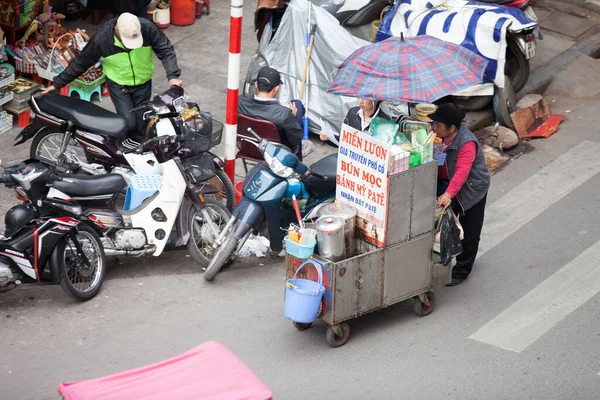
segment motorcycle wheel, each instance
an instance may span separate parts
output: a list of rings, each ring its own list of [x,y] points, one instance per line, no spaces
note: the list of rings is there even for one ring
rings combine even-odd
[[[221,191],[221,192],[213,196],[215,199],[223,204],[227,209],[227,210],[232,211],[235,205],[235,191],[234,186],[229,177],[223,170],[217,169],[215,177],[207,181]]]
[[[204,279],[207,281],[212,281],[216,275],[227,261],[229,260],[232,253],[236,247],[238,243],[238,241],[233,234],[233,229],[230,234],[219,248],[210,262],[204,274]]]
[[[45,130],[36,135],[31,143],[30,152],[30,158],[35,159],[53,164],[57,164],[57,160],[60,153],[64,133]],[[87,160],[87,156],[84,149],[75,139],[71,139],[67,147],[66,153],[67,157],[67,162],[71,163],[75,161],[73,157],[74,156],[81,160]]]
[[[219,232],[225,226],[231,217],[230,213],[221,202],[205,197],[204,206],[201,210],[196,208],[189,222],[190,239],[188,240],[187,247],[194,261],[206,269],[215,254],[215,252],[212,246],[216,238],[209,226],[202,212],[204,209],[209,215],[212,222],[219,227]]]
[[[509,78],[512,84],[514,91],[517,92],[524,88],[528,80],[530,73],[530,67],[529,62],[516,41],[508,39],[507,44],[505,68],[505,73]]]
[[[55,250],[56,254],[55,261],[57,265],[60,277],[60,284],[63,290],[66,294],[79,301],[86,301],[91,299],[97,295],[100,290],[104,280],[106,267],[106,259],[101,241],[97,233],[91,228],[81,223],[77,228],[76,238],[90,263],[90,267],[85,266],[84,262],[78,254],[75,245],[69,236],[59,242]]]

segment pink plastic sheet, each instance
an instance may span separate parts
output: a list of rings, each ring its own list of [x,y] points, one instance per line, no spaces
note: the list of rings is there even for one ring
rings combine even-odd
[[[59,393],[67,400],[155,400],[173,399],[184,400],[190,399],[239,400],[268,400],[272,398],[272,391],[258,379],[238,358],[223,345],[211,340],[176,357],[151,365],[100,378],[59,384]]]

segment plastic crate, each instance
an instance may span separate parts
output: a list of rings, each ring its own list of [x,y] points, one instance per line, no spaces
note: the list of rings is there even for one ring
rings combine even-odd
[[[286,236],[284,239],[286,246],[286,252],[290,255],[299,259],[306,259],[310,258],[314,253],[314,249],[317,241],[313,241],[310,245],[303,245],[295,242],[289,239],[289,236]]]
[[[138,206],[147,198],[151,196],[160,189],[162,182],[162,175],[156,174],[137,174],[132,176],[127,190],[126,197],[123,209],[126,211],[132,210]]]
[[[425,164],[433,161],[433,143],[428,143],[422,146],[414,147],[413,146],[412,152],[415,153],[419,153],[421,158],[421,164]]]
[[[410,153],[408,152],[402,152],[402,153],[392,156],[388,170],[388,175],[393,175],[401,173],[409,169]]]

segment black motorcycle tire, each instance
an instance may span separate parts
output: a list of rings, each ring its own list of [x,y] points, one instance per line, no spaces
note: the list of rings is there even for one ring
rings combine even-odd
[[[211,259],[202,254],[195,241],[194,232],[194,214],[190,219],[188,228],[190,233],[190,238],[186,245],[189,252],[194,261],[203,267],[208,267],[210,263]],[[213,199],[205,198],[204,203],[221,209],[224,214],[226,218],[225,221],[228,221],[231,216],[229,212],[222,203],[218,201]],[[199,211],[194,205],[194,208],[193,214]]]
[[[505,75],[507,75],[511,81],[514,91],[518,92],[524,88],[528,80],[530,73],[530,67],[529,62],[516,41],[509,39],[507,41],[505,68]]]
[[[30,159],[39,159],[36,153],[36,150],[41,142],[48,136],[58,133],[62,135],[64,133],[46,129],[36,134],[32,141],[30,148]],[[43,159],[42,161],[52,164],[56,164],[56,162],[51,160]],[[87,154],[83,148],[81,148],[82,152],[86,157],[87,162]]]
[[[57,263],[60,279],[60,284],[64,292],[71,297],[79,301],[86,301],[91,299],[97,295],[101,289],[105,277],[106,265],[106,259],[102,243],[97,233],[90,227],[80,223],[77,230],[86,232],[91,240],[95,241],[99,252],[100,265],[98,282],[92,290],[88,291],[81,291],[75,287],[69,278],[68,273],[67,266],[65,262],[65,254],[67,246],[68,237],[58,243],[55,251],[57,251],[57,255],[54,259]]]
[[[216,171],[216,178],[218,178],[223,185],[223,189],[225,193],[226,199],[226,208],[231,212],[235,205],[235,200],[236,198],[234,186],[231,180],[224,170],[218,169]]]
[[[207,281],[212,281],[216,275],[220,270],[226,262],[228,262],[239,241],[233,234],[233,229],[231,234],[227,237],[223,243],[219,248],[208,266],[204,274],[204,279]]]

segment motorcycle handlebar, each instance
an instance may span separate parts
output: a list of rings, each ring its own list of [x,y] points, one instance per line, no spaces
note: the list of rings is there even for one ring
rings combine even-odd
[[[327,181],[328,179],[328,177],[316,172],[309,170],[307,174],[310,175],[311,175],[323,180],[323,181]]]
[[[260,142],[263,140],[250,126],[248,129],[247,127],[247,132],[248,132],[252,135]]]
[[[139,111],[146,110],[148,109],[148,104],[143,104],[143,105],[136,107],[130,110],[131,113]]]

